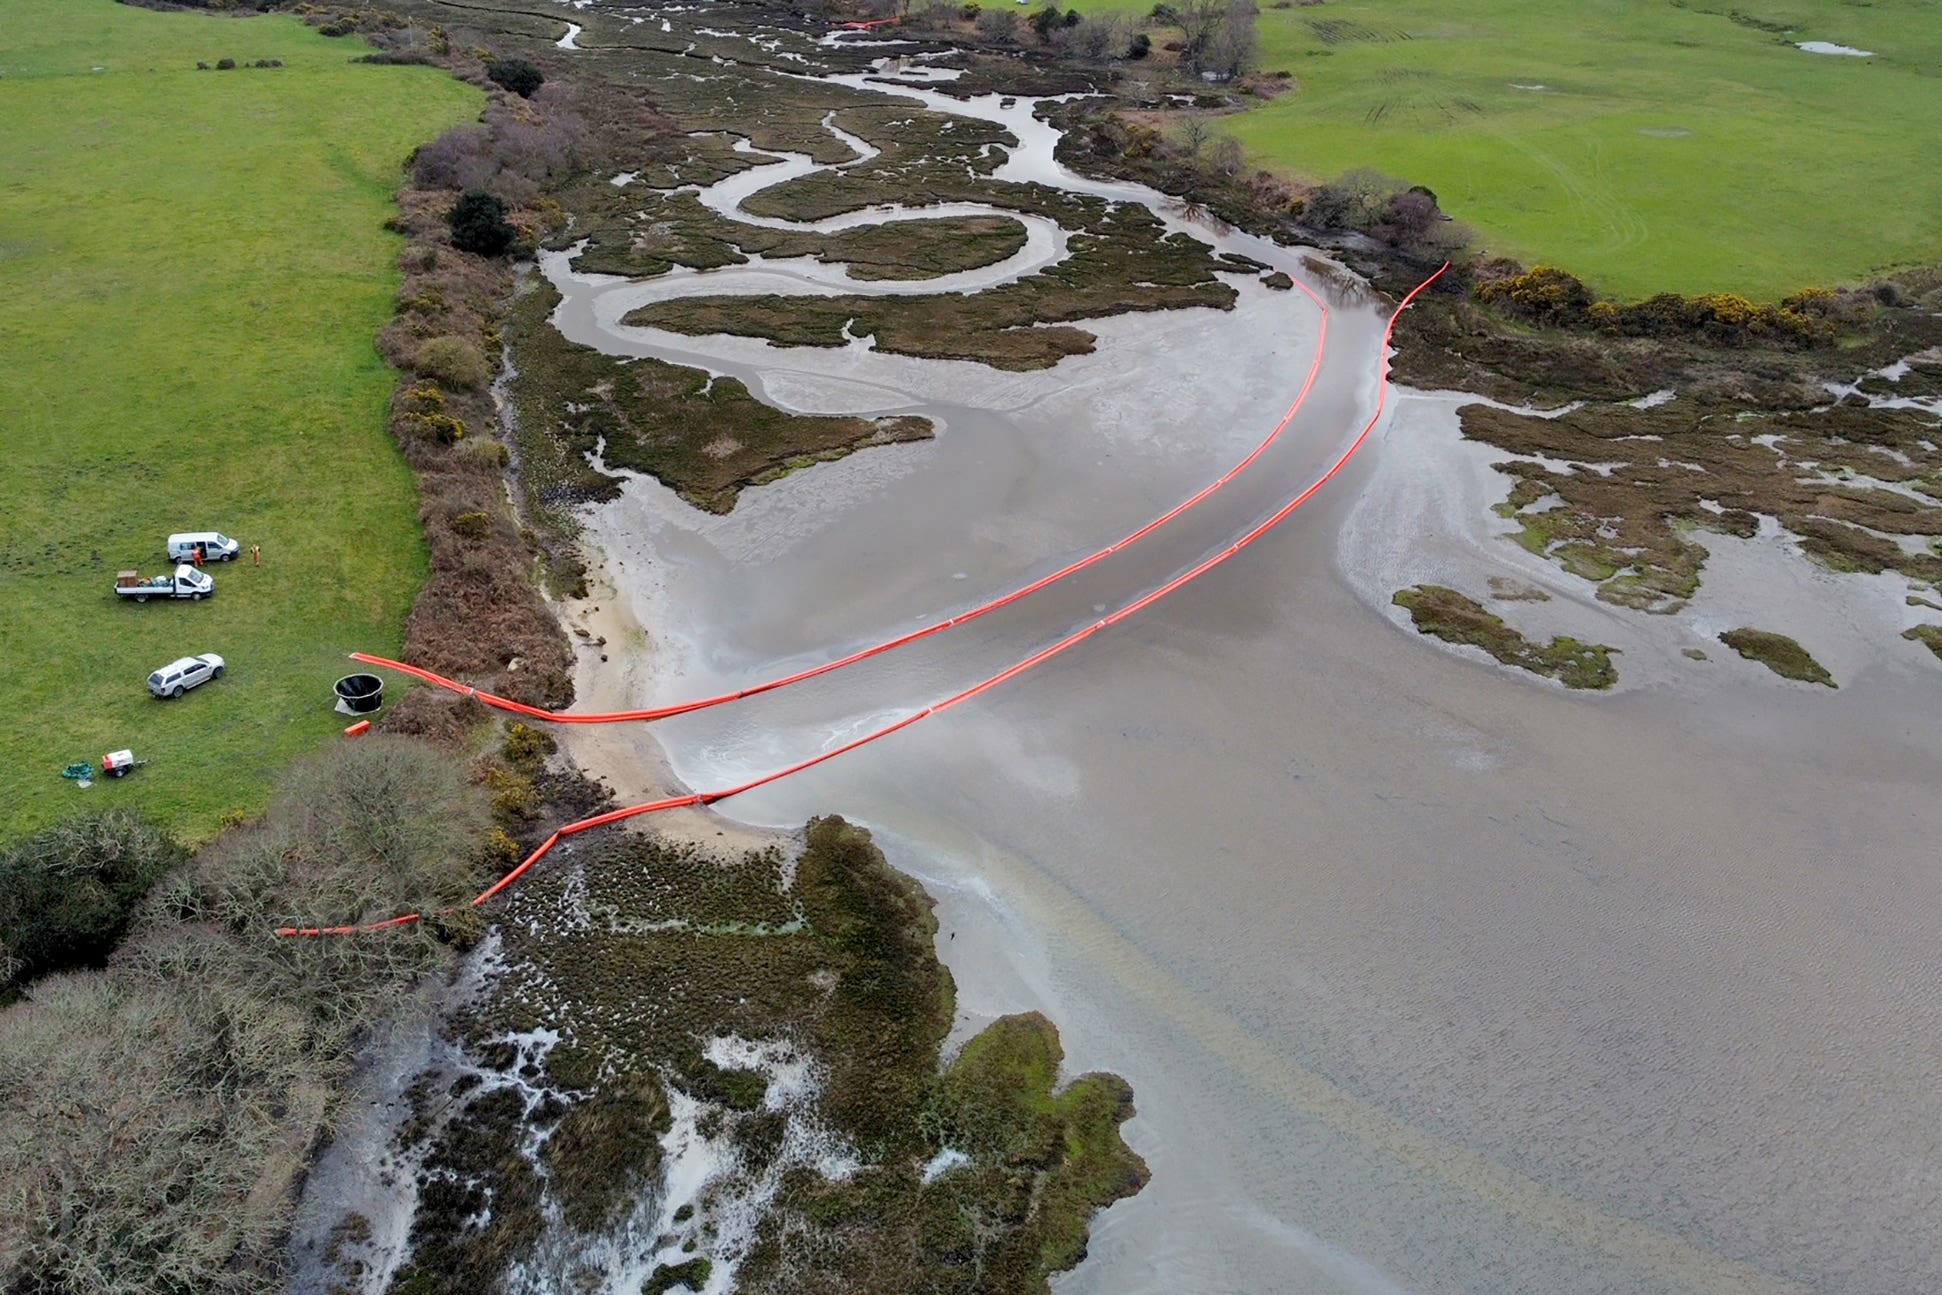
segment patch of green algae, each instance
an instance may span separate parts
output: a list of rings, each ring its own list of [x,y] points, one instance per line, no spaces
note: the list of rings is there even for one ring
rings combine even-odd
[[[1610,659],[1616,649],[1559,635],[1546,644],[1535,643],[1469,597],[1447,587],[1424,584],[1396,592],[1391,601],[1408,610],[1417,631],[1451,642],[1480,648],[1502,663],[1552,678],[1573,689],[1604,689],[1613,686],[1618,675]]]

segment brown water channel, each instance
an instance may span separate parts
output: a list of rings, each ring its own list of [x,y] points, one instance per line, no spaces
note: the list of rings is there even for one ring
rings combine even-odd
[[[1715,686],[1584,698],[1453,655],[1394,627],[1338,574],[1336,540],[1373,474],[1361,461],[1268,540],[1135,619],[969,705],[727,806],[737,819],[780,826],[835,811],[873,826],[893,859],[933,889],[968,1028],[998,1013],[1040,1007],[1060,1024],[1072,1069],[1110,1068],[1133,1082],[1140,1111],[1126,1132],[1155,1172],[1148,1189],[1100,1217],[1089,1260],[1056,1284],[1061,1292],[1395,1292],[1917,1291],[1942,1289],[1942,868],[1942,754],[1934,689],[1884,666],[1822,690],[1723,673]],[[576,279],[560,257],[546,267],[567,296],[557,321],[577,341],[704,366],[791,410],[928,415],[938,440],[868,452],[748,492],[728,517],[703,516],[644,479],[586,519],[610,577],[648,632],[645,706],[768,677],[989,597],[1117,536],[1210,480],[1257,441],[1293,397],[1317,339],[1314,306],[1238,275],[1239,308],[1101,321],[1098,352],[1032,375],[849,350],[781,350],[743,339],[675,337],[614,322],[667,287]],[[721,786],[796,760],[971,682],[1124,603],[1226,544],[1321,472],[1372,410],[1381,318],[1372,305],[1335,303],[1322,377],[1301,416],[1256,469],[1181,521],[1073,580],[981,621],[810,685],[643,730],[690,787]],[[827,269],[792,262],[715,272],[711,291],[828,290]],[[1003,115],[1022,139],[1012,174],[1081,186],[1050,162],[1050,131],[988,100],[950,109]],[[1298,253],[1227,236],[1221,245],[1299,272]],[[1416,402],[1392,418],[1448,418],[1447,409]]]

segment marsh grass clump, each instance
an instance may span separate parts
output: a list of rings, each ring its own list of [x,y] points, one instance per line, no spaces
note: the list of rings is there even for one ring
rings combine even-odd
[[[1214,276],[1218,266],[1205,244],[1170,233],[1143,207],[1089,200],[1060,215],[1080,226],[1068,241],[1070,258],[1037,274],[975,294],[892,297],[693,297],[657,303],[630,313],[623,322],[695,334],[722,333],[762,337],[783,345],[837,347],[856,336],[871,335],[878,350],[923,357],[975,361],[1001,369],[1030,370],[1052,367],[1066,356],[1091,352],[1095,338],[1072,323],[1135,311],[1233,307],[1237,293]]]
[[[1675,612],[1697,590],[1707,556],[1705,532],[1752,538],[1763,515],[1775,518],[1812,558],[1837,571],[1893,571],[1924,581],[1942,580],[1942,555],[1906,550],[1891,537],[1942,535],[1942,496],[1925,503],[1923,484],[1942,468],[1930,430],[1907,410],[1867,408],[1849,401],[1818,409],[1811,391],[1800,395],[1740,375],[1722,393],[1715,383],[1653,408],[1603,403],[1543,418],[1474,403],[1459,412],[1464,436],[1522,456],[1494,465],[1515,480],[1501,513],[1523,528],[1517,538],[1526,548],[1599,585],[1599,599],[1646,611]],[[1755,398],[1768,408],[1746,407]]]
[[[1837,687],[1832,675],[1822,666],[1795,640],[1783,634],[1743,626],[1718,635],[1721,642],[1732,648],[1742,657],[1759,662],[1778,675],[1791,680]]]
[[[799,461],[819,461],[867,446],[929,438],[931,422],[917,417],[864,418],[794,415],[756,400],[741,382],[649,359],[622,360],[565,340],[547,319],[559,296],[550,285],[539,284],[516,304],[513,317],[521,360],[512,387],[520,412],[519,435],[527,488],[542,507],[563,510],[582,500],[610,497],[618,481],[596,471],[585,456],[602,447],[606,463],[651,474],[696,506],[712,512],[729,512],[742,489]]]
[[[1902,637],[1908,640],[1918,642],[1929,648],[1938,658],[1942,660],[1942,624],[1920,624],[1904,631]]]
[[[918,281],[998,263],[1020,251],[1027,236],[1021,223],[999,215],[917,220],[898,220],[826,234],[779,230],[732,221],[702,206],[691,192],[678,191],[619,204],[612,196],[590,192],[584,201],[592,209],[589,226],[574,229],[588,244],[574,262],[577,270],[647,277],[664,273],[675,264],[699,269],[742,264],[755,254],[769,258],[812,257],[825,264],[844,264],[855,279]]]
[[[1502,663],[1558,680],[1566,687],[1576,689],[1606,689],[1616,683],[1617,673],[1610,659],[1616,650],[1604,645],[1586,644],[1567,636],[1554,637],[1547,645],[1533,642],[1466,595],[1443,586],[1423,584],[1397,592],[1391,602],[1407,609],[1417,631],[1451,642],[1480,648]]]
[[[552,1192],[559,1201],[567,1224],[586,1233],[608,1224],[622,1208],[655,1181],[661,1166],[660,1136],[670,1127],[666,1094],[652,1077],[629,1073],[603,1084],[584,1100],[568,1108],[544,1146],[542,1154]]]
[[[537,1206],[552,1192],[569,1227],[591,1230],[655,1187],[667,1089],[702,1102],[701,1132],[731,1142],[743,1176],[776,1175],[776,1196],[747,1252],[731,1255],[739,1291],[901,1293],[914,1289],[1004,1295],[1044,1292],[1047,1277],[1079,1260],[1093,1211],[1139,1189],[1147,1170],[1118,1136],[1132,1109],[1128,1088],[1113,1076],[1084,1075],[1060,1087],[1061,1052],[1053,1026],[1041,1016],[1006,1017],[968,1043],[947,1068],[939,1060],[955,1007],[950,975],[936,958],[930,900],[912,880],[891,869],[866,832],[836,818],[809,823],[791,874],[778,850],[726,858],[624,832],[594,842],[573,867],[541,873],[514,895],[502,926],[504,970],[493,998],[470,1029],[479,1062],[509,1067],[508,1033],[544,1029],[560,1033],[537,1078],[560,1095],[565,1110],[539,1156],[546,1170]],[[413,1227],[428,1246],[411,1291],[469,1290],[444,1273],[476,1276],[531,1250],[526,1167],[507,1172],[508,1228],[467,1234],[453,1221],[478,1217],[499,1189],[477,1157],[501,1155],[504,1139],[465,1161],[479,1170],[472,1194],[461,1194],[438,1151],[433,1174],[445,1181]],[[817,1079],[807,1110],[773,1097],[767,1073],[710,1061],[711,1045],[726,1035],[802,1058]],[[701,1252],[648,1278],[656,1291],[706,1281],[724,1256],[710,1247],[710,1193],[675,1215]],[[792,1150],[805,1130],[857,1160],[849,1174],[828,1179]],[[924,1183],[920,1168],[947,1146],[966,1154],[967,1162]],[[499,1113],[448,1122],[439,1145]]]
[[[641,1288],[641,1295],[661,1295],[679,1289],[703,1291],[712,1272],[712,1262],[703,1256],[660,1268],[644,1281]]]

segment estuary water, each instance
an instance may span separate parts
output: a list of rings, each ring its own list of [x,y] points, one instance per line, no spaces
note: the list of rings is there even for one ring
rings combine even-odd
[[[1908,1292],[1942,1289],[1942,871],[1938,676],[1917,650],[1854,656],[1838,691],[1785,683],[1736,658],[1679,677],[1651,668],[1610,696],[1585,697],[1440,647],[1398,626],[1364,557],[1378,547],[1397,585],[1432,577],[1448,542],[1419,499],[1488,496],[1489,466],[1454,454],[1452,402],[1404,395],[1352,467],[1266,540],[1131,620],[967,705],[723,807],[742,822],[787,827],[831,811],[861,822],[938,897],[940,951],[958,980],[965,1033],[1002,1012],[1043,1009],[1062,1029],[1070,1072],[1109,1068],[1132,1082],[1139,1110],[1125,1132],[1154,1170],[1151,1185],[1096,1220],[1090,1258],[1055,1284],[1070,1293],[1279,1292]],[[847,349],[776,349],[748,339],[680,337],[617,323],[634,306],[677,292],[856,291],[835,267],[780,261],[639,283],[577,274],[557,255],[544,268],[565,296],[555,321],[573,340],[730,374],[788,410],[930,416],[938,439],[866,452],[750,491],[728,517],[700,515],[643,478],[585,519],[605,581],[647,638],[606,648],[644,706],[762,679],[983,601],[1123,534],[1220,474],[1280,418],[1323,338],[1315,304],[1237,273],[1238,307],[1097,320],[1098,351],[1031,375]],[[1351,285],[1333,290],[1320,380],[1286,435],[1248,474],[1159,534],[1004,612],[798,688],[599,740],[602,773],[628,757],[706,789],[804,758],[990,674],[1217,552],[1325,470],[1374,411],[1383,314]],[[1005,124],[1020,139],[1002,173],[1159,205],[1155,194],[1069,176],[1027,101],[957,100],[905,86],[894,93]],[[1588,602],[1569,576],[1537,568],[1567,605],[1622,625],[1643,664],[1660,622]],[[1201,227],[1159,208],[1198,237],[1303,276],[1302,252]],[[1059,232],[1035,228],[1021,260],[951,285],[970,290],[1063,254]],[[725,211],[762,185],[752,172],[710,197]]]

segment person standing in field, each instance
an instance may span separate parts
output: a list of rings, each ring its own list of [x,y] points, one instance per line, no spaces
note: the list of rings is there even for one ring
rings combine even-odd
[[[202,567],[204,559],[204,549],[201,544],[197,544],[194,548],[192,554],[192,559],[195,566],[199,569]]]
[[[253,565],[260,565],[260,545],[252,544],[251,550]]]

